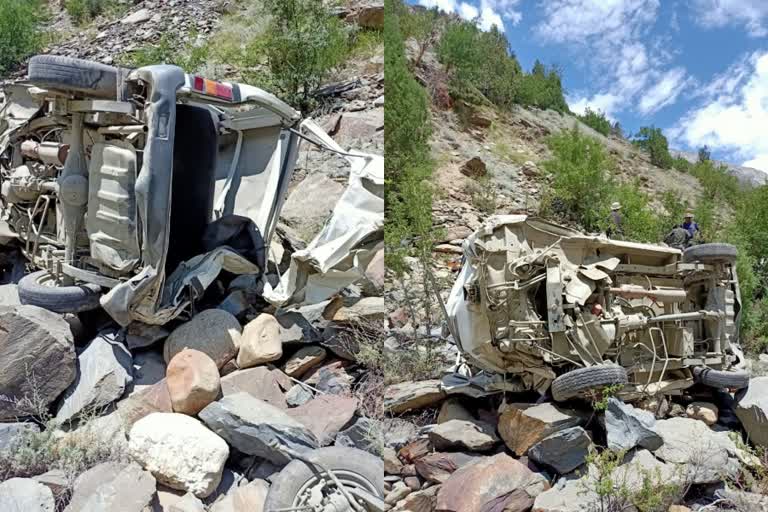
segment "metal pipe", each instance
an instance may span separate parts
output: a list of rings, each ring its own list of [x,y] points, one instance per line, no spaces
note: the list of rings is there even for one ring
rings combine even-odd
[[[97,132],[104,135],[115,134],[138,134],[145,133],[149,130],[146,125],[117,125],[113,126],[107,126],[98,128]]]
[[[647,321],[652,323],[669,321],[690,320],[699,320],[707,317],[720,316],[716,313],[704,311],[699,312],[692,312],[661,315],[654,317],[648,318]]]
[[[32,140],[27,140],[21,143],[21,151],[24,156],[33,159],[38,160],[48,165],[64,165],[70,148],[70,144],[65,144],[54,142],[39,142]]]
[[[687,294],[685,290],[675,289],[663,289],[651,290],[635,285],[624,285],[620,287],[610,287],[610,293],[626,298],[645,298],[658,299],[662,302],[684,302],[687,298]]]

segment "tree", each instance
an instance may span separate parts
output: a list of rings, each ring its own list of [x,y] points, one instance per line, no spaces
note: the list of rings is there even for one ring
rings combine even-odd
[[[44,8],[38,0],[0,0],[0,73],[16,65],[24,58],[38,50],[42,42],[39,26]]]
[[[287,101],[297,106],[304,112],[310,111],[314,104],[312,96],[331,70],[340,64],[347,55],[349,47],[349,34],[343,23],[321,2],[314,0],[262,0],[264,11],[270,20],[263,39],[258,43],[266,60],[270,73],[269,79]]]
[[[578,118],[585,124],[605,136],[608,136],[612,130],[612,126],[609,120],[606,118],[604,113],[598,110],[594,112],[591,108],[587,107],[583,115],[579,115]]]
[[[711,153],[709,147],[706,145],[702,146],[704,147],[699,148],[698,153],[698,162],[705,162],[710,161],[711,157]]]
[[[418,52],[415,60],[413,66],[418,67],[427,49],[435,43],[439,35],[438,26],[438,21],[440,16],[438,8],[436,7],[430,9],[404,9],[399,17],[400,21],[400,26],[404,39],[413,38],[416,42],[418,48]]]
[[[653,126],[648,127],[641,127],[637,134],[634,136],[633,143],[644,150],[649,153],[650,159],[652,164],[665,169],[671,168],[674,161],[669,152],[668,146],[668,142],[661,129]]]

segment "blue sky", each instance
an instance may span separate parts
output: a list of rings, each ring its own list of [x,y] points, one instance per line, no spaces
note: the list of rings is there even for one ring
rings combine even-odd
[[[456,13],[467,19],[475,19],[483,30],[495,24],[502,28],[523,67],[529,70],[537,58],[546,64],[556,64],[563,72],[563,82],[571,109],[579,113],[587,106],[604,111],[630,132],[651,124],[664,129],[672,148],[695,151],[706,143],[716,158],[768,171],[768,0],[408,0],[415,3]]]

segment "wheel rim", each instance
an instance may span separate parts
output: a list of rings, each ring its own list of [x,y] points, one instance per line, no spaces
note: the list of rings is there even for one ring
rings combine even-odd
[[[319,475],[315,475],[300,488],[295,497],[291,509],[318,512],[325,511],[327,506],[340,503],[346,503],[341,492],[336,487],[335,483],[323,473]],[[366,478],[358,473],[346,470],[333,470],[333,474],[347,490],[357,489],[375,496],[379,495],[376,486]],[[342,501],[338,501],[341,496]],[[353,510],[348,506],[348,510]]]
[[[48,272],[46,272],[38,277],[36,280],[39,285],[50,288],[55,288],[59,286],[58,282],[54,276]]]

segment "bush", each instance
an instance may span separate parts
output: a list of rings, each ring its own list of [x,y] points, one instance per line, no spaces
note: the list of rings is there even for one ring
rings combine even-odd
[[[515,102],[523,105],[546,109],[551,109],[560,112],[570,112],[566,100],[565,102],[561,80],[560,71],[552,67],[548,69],[541,63],[537,59],[530,74],[525,74],[520,77],[519,83],[515,96]]]
[[[75,23],[79,25],[85,23],[102,14],[120,9],[120,4],[114,0],[66,0],[64,5],[67,12]]]
[[[493,184],[490,175],[485,175],[473,181],[468,182],[466,191],[471,197],[471,201],[472,205],[487,215],[491,215],[495,213],[498,205],[498,197],[497,186]]]
[[[594,111],[587,107],[584,114],[577,116],[583,123],[605,136],[607,136],[612,133],[613,128],[609,120],[606,118],[604,113],[600,111]]]
[[[668,142],[661,129],[652,126],[650,127],[641,127],[639,131],[633,139],[633,143],[644,150],[649,153],[652,164],[665,169],[671,168],[674,162],[669,152],[668,146]]]
[[[350,34],[341,20],[332,14],[322,1],[311,0],[263,0],[264,12],[270,20],[264,36],[255,42],[257,54],[263,56],[270,73],[262,82],[275,89],[281,97],[304,112],[310,111],[315,105],[313,95],[332,70],[343,62],[349,53]]]
[[[190,73],[197,72],[207,62],[209,54],[209,47],[205,44],[198,45],[185,43],[171,33],[165,33],[157,42],[136,49],[118,59],[121,64],[130,67],[141,67],[156,64],[171,64],[176,65]],[[195,40],[195,35],[191,34],[191,39]]]
[[[23,59],[39,50],[42,44],[42,37],[39,31],[40,27],[42,4],[37,0],[0,0],[0,72],[3,72],[16,65]]]

